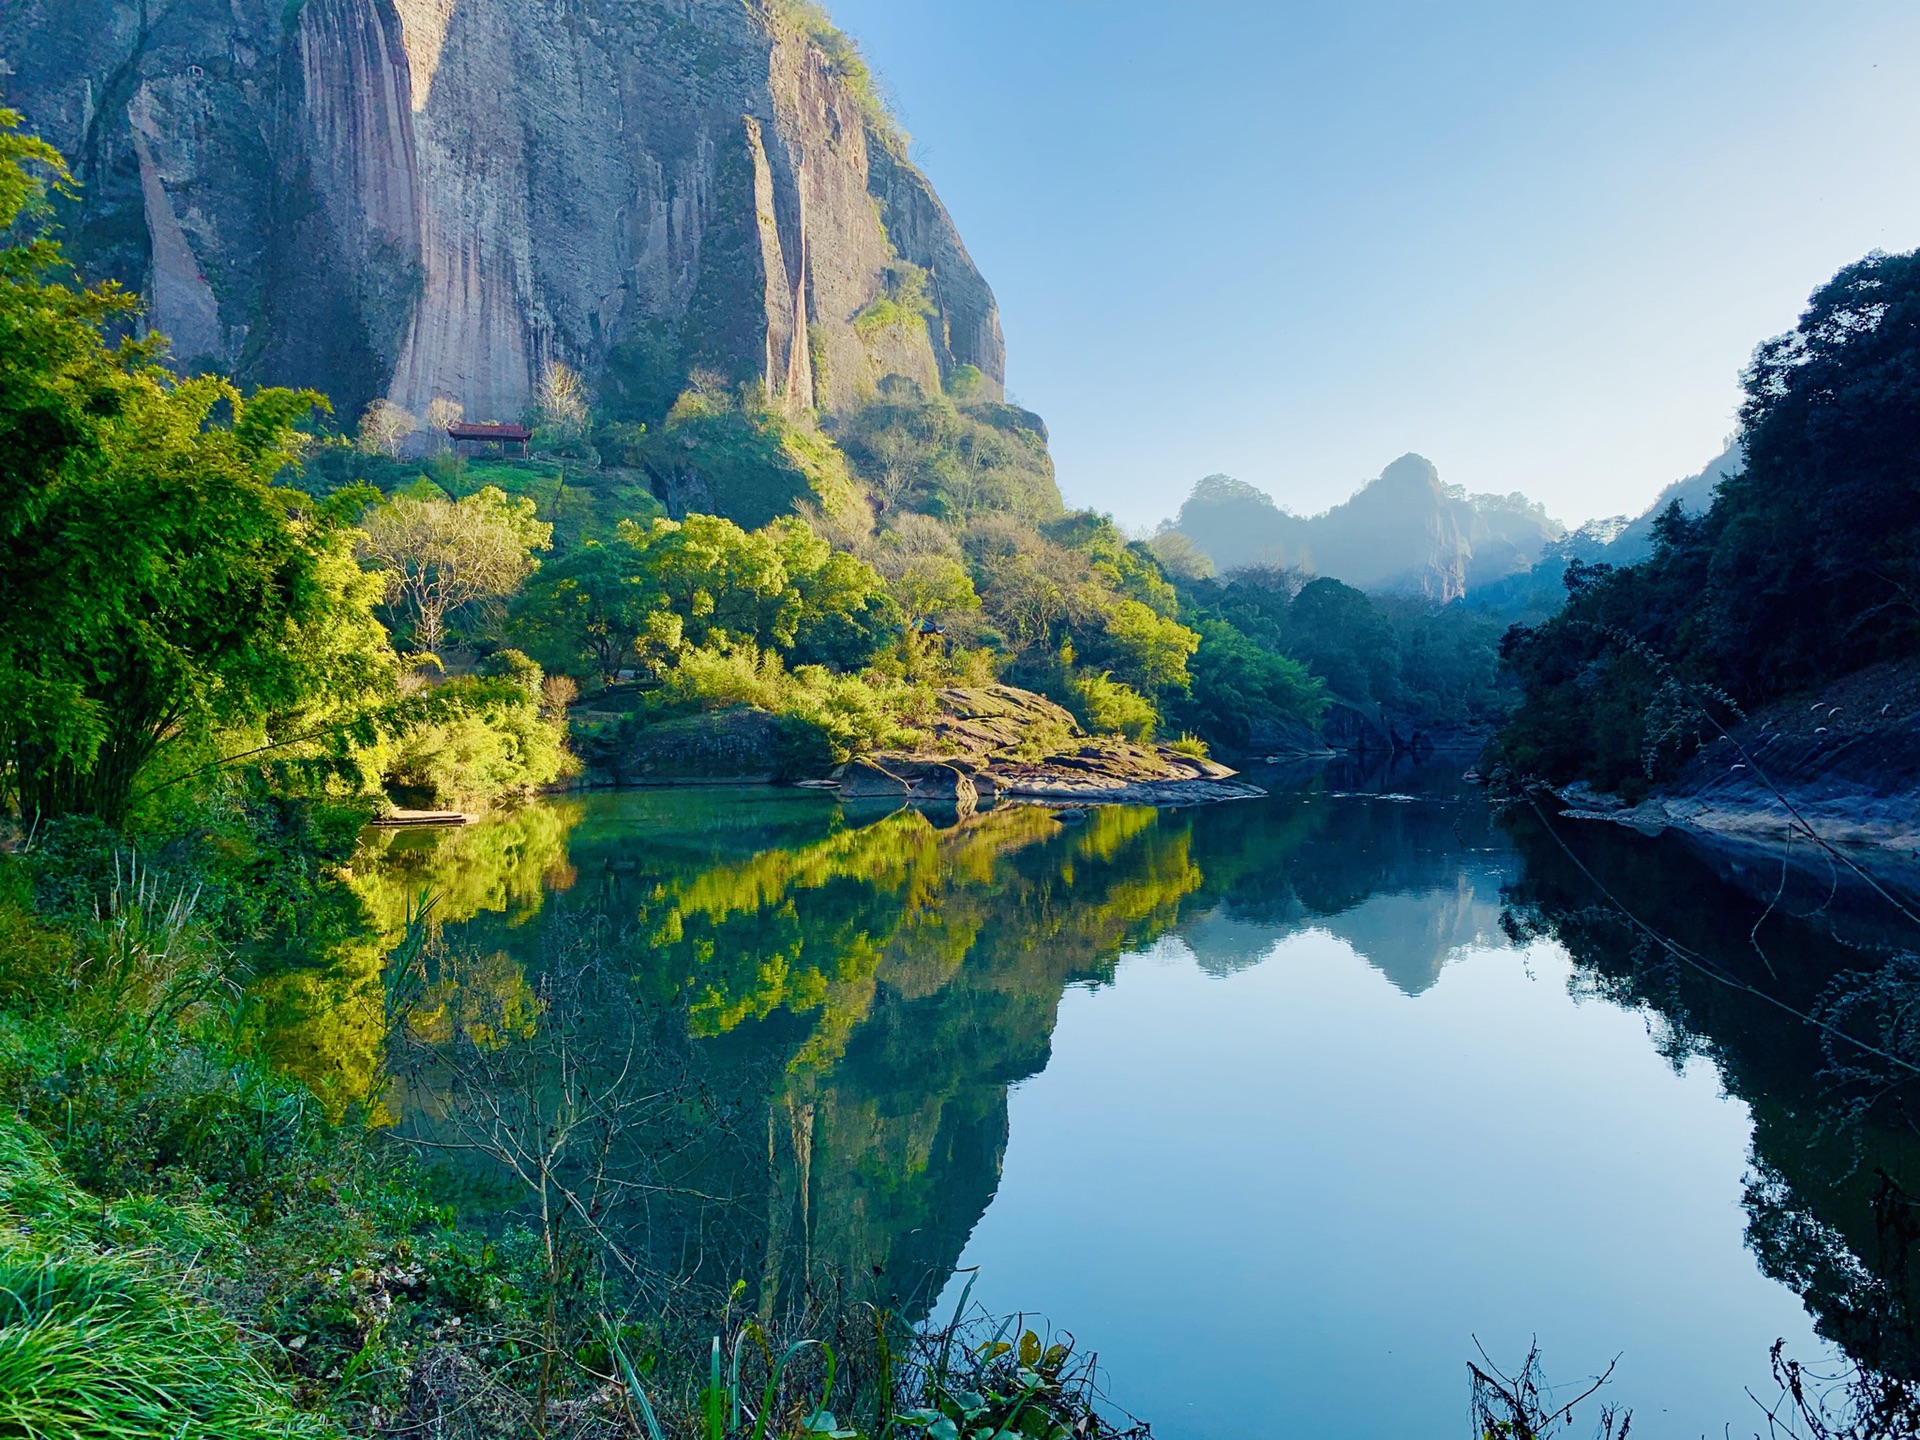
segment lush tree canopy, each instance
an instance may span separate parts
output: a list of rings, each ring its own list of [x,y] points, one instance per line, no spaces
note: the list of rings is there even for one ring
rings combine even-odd
[[[0,788],[25,813],[92,812],[114,821],[126,812],[139,772],[167,742],[284,713],[374,680],[385,641],[369,610],[374,596],[353,564],[344,514],[276,484],[298,455],[297,423],[322,401],[312,394],[270,389],[248,397],[218,378],[178,380],[159,365],[159,342],[108,345],[103,332],[129,310],[126,299],[110,287],[79,291],[52,278],[60,252],[42,240],[0,251],[0,616]],[[58,156],[10,132],[18,118],[0,113],[0,225],[14,225],[42,191],[25,166],[59,176]]]
[[[720,516],[694,514],[681,521],[627,522],[612,541],[588,543],[543,570],[513,608],[513,627],[535,653],[556,667],[610,680],[631,663],[661,670],[689,649],[722,649],[742,643],[777,654],[793,664],[858,669],[897,634],[901,617],[880,577],[869,565],[829,545],[798,517],[786,517],[750,533]]]
[[[1636,566],[1570,565],[1567,608],[1539,627],[1514,629],[1502,652],[1525,689],[1525,702],[1502,739],[1501,758],[1513,772],[1559,781],[1584,776],[1609,785],[1644,783],[1663,738],[1687,732],[1678,712],[1721,696],[1743,706],[1769,701],[1883,660],[1912,657],[1920,646],[1920,254],[1873,255],[1848,267],[1816,292],[1794,331],[1760,345],[1744,378],[1744,472],[1721,482],[1709,512],[1691,520],[1676,505],[1658,519],[1653,556]]]

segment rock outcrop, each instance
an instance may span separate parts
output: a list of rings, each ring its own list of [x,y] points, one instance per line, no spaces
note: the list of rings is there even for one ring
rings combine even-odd
[[[981,800],[1006,798],[1051,801],[1066,804],[1138,804],[1174,806],[1259,797],[1267,792],[1237,779],[1233,769],[1165,747],[1142,745],[1112,736],[1088,737],[1065,709],[1034,693],[1003,685],[938,691],[940,710],[925,727],[925,741],[918,751],[879,753],[845,767],[838,777],[842,796],[956,804],[965,811]]]
[[[695,369],[763,386],[775,402],[844,410],[895,373],[932,388],[961,364],[976,366],[997,399],[1004,361],[996,306],[941,203],[910,160],[845,40],[783,0],[48,0],[0,6],[3,99],[71,159],[83,190],[62,227],[83,271],[139,290],[182,365],[216,365],[249,382],[310,385],[328,392],[346,417],[383,394],[419,415],[436,396],[459,402],[470,419],[515,418],[550,360],[669,394]],[[927,313],[881,301],[924,292]]]
[[[1634,807],[1581,783],[1561,791],[1569,816],[1609,820],[1652,833],[1669,827],[1764,849],[1797,849],[1814,861],[1823,862],[1823,846],[1846,847],[1864,856],[1871,867],[1894,861],[1909,869],[1920,855],[1920,667],[1886,663],[1838,681],[1814,695],[1783,702],[1732,727],[1727,735],[1703,746],[1674,780]]]

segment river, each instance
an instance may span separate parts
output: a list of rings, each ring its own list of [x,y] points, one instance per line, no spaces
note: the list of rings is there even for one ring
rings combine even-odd
[[[1817,1033],[1773,1002],[1810,1005],[1876,921],[1844,898],[1792,896],[1766,913],[1766,873],[1610,827],[1498,818],[1449,765],[1391,771],[1254,769],[1270,798],[1181,811],[998,809],[971,816],[862,808],[796,790],[648,790],[560,799],[458,831],[382,833],[367,840],[354,875],[391,949],[409,907],[432,895],[431,942],[414,978],[385,988],[412,1041],[470,1037],[468,1070],[404,1062],[416,1043],[334,1066],[379,1070],[383,1116],[405,1133],[440,1138],[481,1124],[460,1087],[517,1084],[562,1062],[631,1098],[609,1108],[603,1151],[625,1156],[609,1229],[665,1296],[741,1283],[767,1313],[823,1295],[875,1301],[917,1320],[970,1301],[1041,1317],[1099,1353],[1111,1396],[1169,1440],[1319,1434],[1354,1437],[1465,1434],[1468,1360],[1517,1365],[1536,1338],[1551,1380],[1572,1385],[1618,1361],[1608,1392],[1650,1437],[1753,1434],[1776,1338],[1809,1361],[1885,1331],[1886,1197],[1920,1190],[1911,1132],[1839,1124]]]

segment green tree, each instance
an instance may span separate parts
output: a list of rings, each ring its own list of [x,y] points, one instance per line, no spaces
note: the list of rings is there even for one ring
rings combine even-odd
[[[1279,717],[1309,724],[1316,722],[1326,705],[1325,685],[1299,661],[1254,642],[1229,623],[1218,618],[1202,618],[1197,621],[1201,642],[1193,658],[1191,698],[1179,707],[1181,722],[1203,735],[1240,748],[1250,743],[1256,725]]]
[[[398,494],[367,514],[362,521],[362,553],[386,579],[388,599],[410,618],[414,646],[436,655],[444,641],[446,617],[457,608],[480,599],[510,597],[539,565],[532,552],[551,546],[552,525],[537,520],[534,500],[509,497],[497,487],[487,486],[456,502],[439,495]]]
[[[1752,707],[1881,662],[1908,660],[1920,652],[1920,327],[1920,253],[1866,256],[1816,291],[1794,331],[1761,344],[1744,379],[1743,472],[1721,482],[1708,513],[1690,520],[1676,504],[1656,521],[1653,555],[1636,566],[1569,565],[1565,610],[1538,627],[1515,627],[1502,642],[1503,659],[1524,690],[1524,700],[1500,739],[1498,759],[1511,771],[1559,782],[1579,777],[1636,791],[1681,757],[1675,748],[1654,756],[1651,743],[1691,735],[1700,728],[1688,719],[1710,695]]]
[[[745,641],[800,665],[821,664],[852,670],[866,663],[896,631],[900,616],[878,574],[861,560],[834,549],[798,517],[787,517],[751,533],[718,516],[694,515],[683,521],[622,522],[615,540],[589,544],[545,568],[529,584],[512,611],[515,631],[551,664],[578,672],[588,667],[608,680],[634,660],[662,667],[687,648],[722,648]]]
[[[927,624],[962,611],[978,608],[980,601],[966,567],[949,556],[920,554],[905,557],[889,580],[891,592],[909,628],[917,632]]]
[[[818,664],[851,671],[867,663],[898,631],[903,617],[884,580],[872,566],[845,551],[836,550],[804,521],[790,516],[768,526],[800,607],[787,657],[796,665]]]
[[[661,594],[665,607],[681,619],[685,643],[699,648],[741,639],[776,648],[791,644],[799,620],[800,600],[791,589],[775,536],[767,531],[748,532],[730,520],[715,515],[693,514],[681,521],[621,522],[618,536],[630,545]]]
[[[641,551],[629,541],[618,537],[605,543],[593,541],[543,567],[528,582],[512,607],[512,626],[544,665],[573,674],[596,674],[609,684],[636,659],[636,642],[649,632],[650,621],[665,607],[665,597]]]
[[[1395,635],[1387,619],[1364,593],[1333,578],[1321,576],[1302,587],[1286,612],[1285,649],[1323,678],[1336,694],[1355,703],[1390,702],[1397,698],[1397,653]]]
[[[310,706],[380,680],[385,638],[371,616],[368,588],[351,566],[345,513],[275,484],[300,453],[296,424],[323,402],[313,394],[266,389],[248,397],[218,378],[178,380],[158,365],[163,341],[105,344],[103,330],[127,316],[130,302],[110,286],[80,291],[49,277],[62,257],[41,239],[0,250],[0,774],[0,789],[23,813],[89,812],[115,823],[127,813],[138,776],[163,747]],[[0,111],[0,227],[12,227],[36,207],[47,179],[64,176],[57,153],[16,134],[17,116]]]
[[[1187,688],[1191,681],[1186,664],[1200,644],[1200,636],[1174,619],[1162,616],[1138,600],[1122,599],[1104,610],[1102,630],[1106,649],[1113,653],[1115,668],[1129,684],[1146,691]]]

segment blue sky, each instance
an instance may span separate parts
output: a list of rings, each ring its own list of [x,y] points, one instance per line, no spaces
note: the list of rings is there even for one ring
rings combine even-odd
[[[1409,449],[1473,491],[1525,490],[1566,521],[1641,509],[1663,484],[1706,463],[1733,427],[1738,372],[1758,340],[1789,327],[1814,286],[1865,251],[1920,246],[1920,5],[1911,0],[1541,0],[1537,3],[1219,0],[832,0],[834,16],[864,47],[1003,309],[1012,393],[1047,418],[1066,498],[1143,526],[1171,513],[1197,477],[1225,470],[1304,513],[1327,507]]]

